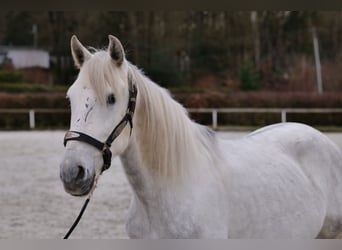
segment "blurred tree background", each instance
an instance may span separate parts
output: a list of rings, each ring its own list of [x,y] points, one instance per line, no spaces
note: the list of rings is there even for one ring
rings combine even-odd
[[[173,11],[73,12],[13,12],[0,13],[0,45],[33,46],[48,50],[52,58],[51,65],[54,85],[69,85],[74,79],[77,73],[70,56],[70,37],[75,33],[83,44],[103,49],[108,43],[108,34],[113,34],[121,40],[126,50],[128,59],[139,66],[148,76],[160,85],[170,88],[223,88],[231,90],[312,91],[316,90],[315,67],[312,37],[312,27],[316,29],[319,41],[324,89],[326,91],[342,91],[341,59],[342,55],[342,11]],[[35,25],[36,32],[32,32]]]

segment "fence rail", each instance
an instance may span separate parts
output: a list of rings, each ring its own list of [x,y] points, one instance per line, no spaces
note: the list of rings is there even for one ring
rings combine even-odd
[[[290,113],[341,113],[342,115],[342,108],[190,108],[187,112],[194,113],[211,113],[212,115],[212,126],[215,130],[216,129],[218,125],[218,114],[221,113],[279,113],[280,115],[280,121],[282,122],[286,122],[287,120],[287,114]]]
[[[35,114],[38,113],[48,113],[52,114],[57,113],[67,113],[71,111],[67,109],[47,109],[39,108],[37,109],[0,109],[0,114],[3,113],[10,114],[8,113],[21,114],[28,114],[29,123],[29,127],[30,129],[34,129],[36,126],[36,121]]]
[[[310,113],[342,113],[342,108],[189,108],[188,111],[190,113],[212,113],[212,126],[215,130],[218,126],[218,114],[221,113],[279,113],[281,122],[287,122],[287,113],[301,113],[305,114]],[[37,109],[0,109],[0,113],[17,113],[28,114],[29,125],[30,129],[35,129],[36,125],[35,113],[68,113],[71,111],[67,109],[47,109],[39,108]]]

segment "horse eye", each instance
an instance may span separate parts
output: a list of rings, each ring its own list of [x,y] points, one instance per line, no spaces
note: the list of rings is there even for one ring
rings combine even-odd
[[[109,94],[111,95],[108,95],[107,99],[107,103],[110,104],[114,104],[115,103],[115,99],[114,94]]]

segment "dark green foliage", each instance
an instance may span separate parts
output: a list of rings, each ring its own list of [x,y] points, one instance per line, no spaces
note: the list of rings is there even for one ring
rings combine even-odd
[[[4,38],[4,43],[5,45],[26,46],[32,46],[33,44],[33,37],[32,28],[33,22],[32,17],[32,13],[28,12],[16,12],[12,11],[7,13],[6,18],[7,20],[6,25],[7,23],[6,31],[7,31]]]
[[[190,53],[192,74],[193,76],[193,81],[201,77],[209,75],[222,75],[227,69],[228,64],[228,60],[226,48],[222,46],[222,42],[216,37],[208,35],[207,36],[201,32],[194,35],[192,47]]]
[[[283,40],[287,41],[291,41],[284,44],[286,51],[291,52],[312,53],[313,49],[312,48],[312,35],[311,31],[312,27],[312,20],[315,19],[315,13],[308,11],[292,11],[286,18],[282,27],[283,31]]]
[[[261,84],[258,72],[256,70],[254,65],[249,60],[242,65],[240,72],[240,78],[241,86],[240,84],[241,89],[245,91],[258,90],[261,88]]]
[[[57,92],[66,93],[68,87],[66,86],[52,86],[39,84],[25,83],[16,84],[10,83],[6,81],[2,84],[0,80],[0,92],[15,93],[55,93]]]
[[[70,112],[60,113],[42,113],[36,112],[35,116],[36,126],[37,129],[64,129],[68,127],[70,123]],[[13,130],[21,130],[25,129],[25,130],[29,129],[29,125],[28,112],[26,113],[9,113],[1,114],[0,119],[0,129]]]
[[[173,56],[166,52],[156,49],[152,49],[150,64],[145,66],[142,66],[144,70],[146,75],[155,82],[161,86],[169,88],[170,87],[176,87],[180,85],[181,81],[181,77],[180,72],[178,68],[176,60]]]
[[[0,83],[18,83],[22,82],[22,75],[20,73],[11,71],[0,71]]]
[[[6,114],[1,114],[0,119],[0,129],[12,130],[15,129],[28,129],[29,127],[28,113],[17,114],[5,113]]]

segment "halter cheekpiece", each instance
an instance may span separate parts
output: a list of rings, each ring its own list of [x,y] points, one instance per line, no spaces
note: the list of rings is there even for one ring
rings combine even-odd
[[[81,141],[89,144],[96,148],[102,152],[103,159],[103,163],[102,172],[109,168],[111,164],[112,152],[111,154],[110,148],[113,142],[121,133],[127,124],[131,125],[130,126],[130,134],[132,133],[133,125],[132,121],[135,109],[136,103],[137,89],[131,78],[131,74],[128,74],[129,96],[128,106],[126,113],[122,119],[115,127],[104,143],[84,133],[76,131],[67,131],[64,138],[64,146],[66,146],[67,142],[73,140],[77,141]]]

